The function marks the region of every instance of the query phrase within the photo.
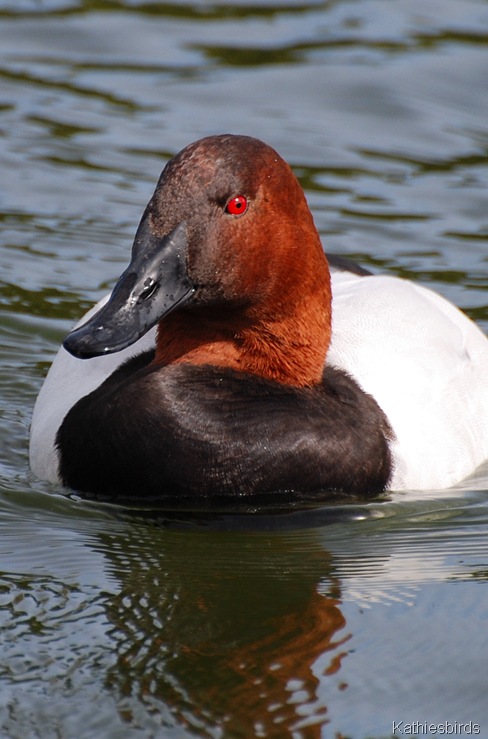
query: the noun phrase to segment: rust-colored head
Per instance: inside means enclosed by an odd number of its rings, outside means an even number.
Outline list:
[[[303,192],[289,165],[270,147],[255,138],[232,135],[219,135],[205,138],[189,145],[167,163],[145,212],[134,243],[132,262],[114,291],[120,290],[124,301],[147,313],[150,326],[159,320],[156,362],[163,364],[182,362],[226,366],[298,386],[310,385],[320,381],[330,337],[331,306],[330,279],[327,262]],[[160,307],[157,319],[154,307],[156,301]]]
[[[188,146],[167,164],[148,207],[152,227],[159,236],[168,233],[178,222],[185,221],[188,239],[188,274],[196,289],[195,296],[185,309],[171,314],[160,323],[157,361],[223,364],[295,385],[310,385],[320,380],[330,336],[330,278],[323,250],[302,190],[290,167],[273,149],[257,139],[243,136],[223,135],[205,138]]]

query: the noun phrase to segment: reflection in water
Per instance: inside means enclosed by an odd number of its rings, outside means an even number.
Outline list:
[[[227,737],[282,736],[294,730],[308,737],[320,737],[321,725],[328,722],[327,708],[316,692],[323,675],[336,675],[345,652],[343,646],[349,637],[339,605],[339,586],[330,575],[330,557],[323,550],[304,547],[299,537],[197,533],[191,533],[193,546],[189,547],[188,534],[148,528],[143,530],[144,542],[141,547],[141,530],[135,527],[123,536],[100,535],[100,545],[121,587],[117,595],[107,598],[106,607],[117,657],[107,676],[107,686],[118,691],[121,716],[132,725],[138,725],[134,711],[142,705],[161,726],[178,724],[205,736],[215,735],[216,727],[221,727]],[[336,689],[344,688],[337,680]]]

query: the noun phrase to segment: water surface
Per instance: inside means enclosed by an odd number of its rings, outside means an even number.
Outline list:
[[[89,503],[34,478],[28,470],[27,439],[32,405],[56,348],[74,320],[109,289],[127,261],[134,231],[164,163],[184,145],[204,135],[226,131],[258,136],[277,148],[292,165],[304,187],[326,249],[356,258],[372,269],[413,278],[442,292],[488,330],[488,208],[488,5],[482,0],[371,0],[165,3],[135,0],[0,0],[0,381],[2,423],[0,427],[0,737],[12,738],[293,737],[384,739],[409,722],[480,724],[480,736],[488,736],[487,680],[488,636],[488,467],[452,492],[395,495],[386,501],[348,508],[230,515],[166,516]]]

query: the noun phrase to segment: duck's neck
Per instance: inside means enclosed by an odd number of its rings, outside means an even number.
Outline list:
[[[286,294],[270,309],[251,308],[238,310],[224,305],[183,310],[169,315],[159,324],[157,338],[155,362],[163,365],[185,363],[196,365],[207,364],[234,369],[295,386],[310,386],[320,382],[331,333],[331,304],[330,277],[326,260],[323,256],[313,277],[313,285],[297,285],[297,295]]]

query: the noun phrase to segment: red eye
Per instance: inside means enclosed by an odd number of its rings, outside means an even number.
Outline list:
[[[246,212],[248,203],[246,196],[239,195],[230,199],[227,204],[225,210],[228,213],[232,215],[240,215]]]

